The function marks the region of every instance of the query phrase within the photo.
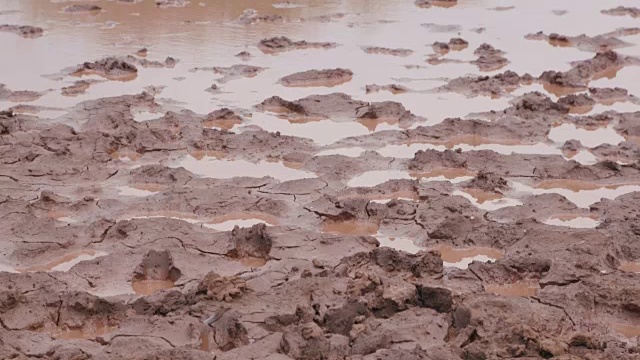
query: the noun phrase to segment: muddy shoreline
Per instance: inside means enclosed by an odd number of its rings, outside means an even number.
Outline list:
[[[433,360],[528,359],[638,359],[640,350],[640,100],[620,77],[640,65],[637,31],[630,27],[579,35],[545,29],[517,36],[522,44],[583,56],[539,70],[522,71],[519,54],[502,42],[475,30],[475,24],[446,25],[415,18],[415,28],[434,35],[417,46],[362,41],[356,46],[345,40],[284,32],[285,26],[384,30],[398,19],[361,19],[358,12],[313,12],[314,4],[286,2],[253,8],[241,7],[226,15],[228,28],[257,32],[222,61],[195,62],[188,54],[168,54],[153,46],[132,42],[126,54],[90,56],[43,73],[47,87],[0,85],[0,359],[265,359]],[[97,4],[56,4],[57,15],[88,22],[126,7],[126,14],[147,9],[142,1],[101,2]],[[36,23],[0,26],[1,36],[29,44],[49,39],[58,28]],[[465,11],[466,1],[409,1],[403,14]],[[164,16],[211,4],[156,0],[151,8]],[[637,8],[598,8],[598,17],[632,20]],[[437,116],[437,99],[449,99],[445,115],[470,102],[481,104],[463,115]],[[498,17],[510,17],[520,8],[493,5],[480,9]],[[348,57],[372,59],[371,67],[391,75],[375,77]],[[195,103],[179,102],[182,91],[198,93]],[[205,112],[192,107],[200,98],[214,102]],[[431,113],[416,105],[423,101],[435,109]],[[344,49],[350,56],[332,57]]]

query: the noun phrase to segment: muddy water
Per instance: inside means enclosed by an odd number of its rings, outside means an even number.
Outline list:
[[[347,235],[375,235],[378,231],[379,225],[375,223],[363,221],[326,221],[321,228],[323,232],[340,234]]]
[[[484,247],[456,248],[448,246],[438,246],[433,249],[440,251],[445,267],[454,267],[462,269],[466,269],[471,262],[476,261],[485,262],[494,261],[503,257],[503,253],[496,249]]]
[[[623,263],[622,263],[619,269],[626,272],[635,273],[640,273],[640,262],[625,262]]]
[[[170,289],[174,286],[174,282],[170,280],[132,280],[132,288],[135,293],[141,295],[149,295],[162,290]]]
[[[72,252],[63,256],[41,265],[34,265],[23,268],[18,268],[17,271],[22,272],[39,272],[62,271],[68,271],[75,265],[83,261],[92,260],[99,257],[107,255],[106,253],[92,250],[82,250],[80,251]]]
[[[456,195],[464,197],[477,207],[484,210],[489,211],[497,210],[504,207],[515,206],[521,205],[523,203],[516,199],[505,197],[501,194],[497,193],[484,191],[479,189],[467,189],[463,190],[457,190],[452,193],[452,195]]]
[[[550,218],[543,223],[556,226],[563,226],[575,228],[593,228],[597,227],[600,223],[597,217],[593,216],[585,216],[566,214],[568,215],[556,215]]]
[[[539,287],[537,283],[532,281],[522,281],[518,282],[509,284],[489,284],[485,285],[485,291],[492,294],[509,297],[524,297],[535,296],[537,291]]]
[[[396,0],[372,3],[364,0],[333,2],[310,0],[299,6],[275,5],[270,1],[192,1],[182,8],[158,8],[150,1],[125,4],[115,1],[100,0],[91,2],[104,10],[90,14],[68,14],[61,11],[68,3],[37,0],[5,0],[0,5],[0,10],[18,10],[2,15],[1,22],[38,25],[45,29],[44,37],[36,39],[23,39],[8,33],[0,33],[0,45],[14,50],[5,55],[4,62],[17,65],[0,69],[0,78],[11,89],[40,91],[54,89],[30,104],[63,108],[84,100],[125,93],[137,93],[152,85],[165,87],[160,97],[179,102],[186,108],[203,114],[224,106],[247,109],[274,94],[291,100],[313,94],[337,91],[370,101],[396,100],[416,114],[427,118],[426,124],[436,123],[447,117],[463,117],[470,113],[505,107],[508,100],[425,92],[444,83],[443,79],[476,72],[477,68],[468,62],[476,59],[472,52],[480,43],[487,42],[504,51],[510,62],[508,68],[517,72],[536,75],[548,69],[567,70],[571,61],[587,58],[590,54],[573,48],[554,48],[543,42],[525,40],[524,36],[538,31],[574,34],[580,25],[592,35],[635,25],[632,18],[605,16],[575,0],[567,0],[561,4],[547,0],[535,4],[520,3],[508,11],[494,11],[504,6],[496,0],[459,0],[455,6],[419,9],[410,1]],[[108,55],[134,55],[143,47],[147,48],[146,59],[163,61],[168,55],[180,60],[174,68],[141,68],[136,78],[126,82],[109,81],[92,84],[84,93],[74,97],[62,96],[59,89],[72,83],[76,78],[55,81],[40,75],[58,73],[61,69]],[[356,122],[337,124],[331,121],[296,124],[263,113],[242,124],[225,124],[229,129],[254,124],[269,130],[311,138],[320,143],[329,143],[344,137],[369,133],[374,127]],[[332,88],[289,88],[275,84],[282,77],[301,70],[346,67],[354,72],[353,80]],[[264,55],[255,45],[263,38],[284,35],[296,40],[337,42],[340,46],[330,49],[311,49]],[[194,67],[228,66],[246,62],[234,55],[246,50],[252,55],[246,63],[267,69],[252,78],[241,78],[220,84],[221,75],[210,72],[189,72]],[[457,35],[470,42],[468,48],[446,54],[444,58],[457,61],[431,66],[424,62],[432,50],[424,45],[447,40]],[[249,7],[257,10],[258,14],[276,14],[283,17],[284,23],[244,25],[237,20]],[[372,83],[383,84],[402,83],[418,91],[398,94],[381,92],[365,95],[363,88]],[[412,49],[414,54],[404,57],[365,53],[363,45]],[[637,69],[624,69],[619,72],[622,76],[594,81],[598,85],[632,78]],[[421,24],[449,25],[444,19],[455,19],[455,24],[464,24],[455,32],[443,32],[436,26],[425,27]],[[338,13],[344,15],[325,22],[319,22],[313,17]],[[375,131],[399,128],[398,124],[381,123],[375,126]],[[551,12],[560,5],[571,10],[561,17]],[[214,82],[222,89],[215,95],[205,91]],[[638,49],[636,44],[620,51],[631,54]],[[632,94],[640,85],[628,82]],[[140,119],[152,118],[155,114],[141,114]],[[481,33],[474,32],[481,27],[486,29]]]
[[[515,181],[511,182],[511,186],[517,191],[525,193],[541,194],[548,193],[556,193],[563,196],[580,207],[585,208],[603,199],[614,199],[618,196],[637,191],[640,191],[640,184],[633,183],[611,184],[599,184],[582,181],[568,180],[552,180],[550,181],[545,181],[533,187]]]
[[[243,160],[220,160],[214,157],[206,156],[199,160],[191,156],[186,156],[174,165],[177,167],[183,167],[187,170],[195,174],[207,177],[222,179],[244,176],[250,176],[259,178],[269,176],[282,181],[316,177],[315,174],[290,167],[285,163],[261,161],[263,162],[253,163]]]
[[[118,326],[112,324],[107,320],[101,319],[99,320],[91,320],[86,322],[83,326],[71,328],[67,327],[46,326],[40,330],[48,333],[55,339],[75,340],[88,339],[94,339],[98,336],[106,335],[117,330]]]

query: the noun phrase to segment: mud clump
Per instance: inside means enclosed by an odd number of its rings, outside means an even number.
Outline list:
[[[258,67],[254,66],[241,64],[237,64],[230,67],[212,67],[213,72],[217,74],[221,74],[223,77],[217,80],[220,83],[226,83],[232,80],[244,77],[249,78],[257,76],[261,72],[265,70],[265,68]]]
[[[590,81],[604,77],[613,77],[619,70],[625,66],[636,63],[635,59],[621,55],[613,51],[599,52],[591,59],[573,63],[573,68],[567,72],[546,71],[538,78],[546,84],[558,87],[569,93],[586,90]]]
[[[190,2],[186,0],[155,0],[155,2],[156,6],[160,8],[179,7],[184,7]]]
[[[619,48],[630,46],[631,44],[616,38],[619,36],[632,35],[640,31],[640,29],[634,28],[628,28],[626,29],[621,29],[605,34],[599,35],[592,37],[583,34],[576,36],[567,36],[554,33],[546,35],[542,32],[526,35],[525,38],[531,40],[539,40],[546,41],[553,46],[560,47],[574,47],[584,51],[597,52],[602,52]]]
[[[231,302],[234,299],[241,297],[243,293],[248,290],[247,285],[245,280],[237,276],[225,277],[211,271],[205,275],[198,285],[197,292],[206,294],[210,298],[219,301]]]
[[[317,86],[332,87],[348,82],[352,79],[353,72],[347,69],[337,68],[336,69],[314,70],[310,70],[285,76],[279,80],[279,83],[288,87],[313,87]]]
[[[63,8],[62,12],[67,13],[73,14],[90,13],[95,13],[100,12],[103,10],[100,6],[88,4],[74,4]]]
[[[254,258],[259,258],[268,260],[273,243],[271,236],[267,233],[267,228],[265,224],[257,224],[249,228],[241,228],[236,226],[231,233],[231,243],[232,249],[227,252],[227,255],[236,258],[245,258],[249,257]]]
[[[24,38],[30,38],[30,39],[42,37],[45,31],[42,28],[33,26],[25,25],[9,25],[5,24],[0,26],[0,32],[7,32],[15,34]]]
[[[404,86],[398,84],[380,85],[374,84],[370,84],[372,85],[366,85],[365,89],[366,93],[374,93],[382,91],[388,91],[392,93],[393,94],[398,94],[402,93],[411,92],[412,90]]]
[[[61,91],[62,95],[72,97],[80,95],[85,93],[90,87],[92,85],[101,82],[97,80],[77,80],[72,85],[62,88]]]
[[[337,44],[332,42],[308,42],[304,40],[296,41],[290,39],[284,36],[275,37],[264,39],[259,42],[258,47],[264,54],[274,54],[293,50],[314,49],[331,49],[337,47]]]
[[[600,12],[606,15],[617,16],[630,16],[634,18],[640,18],[640,8],[619,6],[615,8],[603,10]]]
[[[134,272],[133,281],[148,280],[157,280],[162,281],[167,280],[175,282],[181,277],[181,271],[177,268],[173,266],[173,260],[169,251],[162,251],[150,250],[145,256]]]
[[[457,5],[457,0],[416,0],[415,3],[416,6],[422,8],[429,8],[434,6],[437,7],[452,7],[456,5]]]
[[[395,56],[400,57],[405,57],[409,56],[413,54],[413,50],[407,49],[395,48],[373,47],[363,47],[362,50],[368,54],[378,54]]]
[[[534,79],[528,74],[521,76],[511,70],[506,72],[492,76],[468,77],[461,77],[450,80],[448,84],[438,89],[441,91],[449,91],[459,93],[471,97],[482,96],[499,97],[506,93],[512,92],[522,85],[530,84]]]
[[[510,62],[504,56],[505,53],[501,50],[494,48],[491,44],[484,43],[477,48],[474,53],[478,58],[470,63],[477,65],[480,70],[485,72],[499,70],[505,66]]]
[[[86,62],[76,68],[77,69],[70,74],[74,76],[78,76],[95,74],[111,80],[130,80],[136,77],[138,70],[136,66],[128,62],[118,58],[112,57],[108,57],[92,62]]]
[[[500,193],[500,192],[508,190],[509,188],[508,182],[500,176],[492,173],[481,171],[471,180],[463,185],[467,188],[479,189],[484,191]]]
[[[13,91],[7,88],[4,84],[0,84],[0,100],[15,102],[27,102],[34,101],[40,98],[44,94],[39,92],[25,90],[21,90]]]
[[[266,15],[259,15],[257,10],[253,9],[247,9],[243,11],[243,14],[236,20],[242,24],[249,25],[263,23],[280,23],[284,22],[284,18],[282,16],[274,14]]]
[[[203,122],[204,125],[210,127],[217,127],[228,130],[232,128],[236,125],[242,124],[243,118],[235,113],[235,112],[227,108],[223,108],[209,113]]]

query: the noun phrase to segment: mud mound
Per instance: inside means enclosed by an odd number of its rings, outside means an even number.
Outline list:
[[[270,54],[274,54],[287,51],[309,49],[329,49],[337,47],[337,43],[327,42],[308,42],[303,40],[297,41],[292,40],[284,36],[275,37],[264,39],[259,42],[258,47],[263,53]]]
[[[4,24],[0,26],[0,32],[7,32],[12,33],[25,38],[38,38],[43,36],[44,32],[42,28],[33,26],[25,25],[19,26],[21,25],[10,25]]]
[[[316,86],[333,87],[342,84],[351,80],[353,75],[353,72],[347,69],[335,68],[337,69],[314,70],[310,70],[289,75],[282,78],[278,81],[283,85],[289,87],[309,87]]]

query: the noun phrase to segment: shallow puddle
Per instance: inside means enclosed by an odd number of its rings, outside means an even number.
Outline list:
[[[479,189],[466,189],[464,190],[457,190],[452,193],[452,195],[456,195],[464,197],[470,201],[475,206],[483,210],[492,211],[500,209],[505,207],[522,205],[522,202],[516,199],[505,197],[502,194],[484,191]]]
[[[640,262],[623,262],[619,268],[621,270],[625,272],[636,273],[640,273]]]
[[[67,327],[46,326],[43,328],[39,329],[39,331],[45,332],[51,335],[54,339],[75,340],[80,340],[84,339],[88,340],[92,340],[99,336],[102,336],[113,332],[117,330],[119,326],[111,324],[108,320],[91,320],[86,322],[82,327],[73,328]]]
[[[413,172],[398,170],[383,170],[366,172],[355,177],[348,181],[347,185],[350,187],[372,187],[383,183],[390,180],[405,179],[416,179],[423,182],[438,181],[448,181],[452,183],[458,183],[472,179],[474,173],[463,168],[437,168],[430,171],[420,172]]]
[[[95,259],[107,255],[107,253],[91,250],[82,250],[80,251],[73,252],[41,265],[34,265],[29,267],[16,269],[19,272],[41,272],[60,271],[64,272],[69,271],[72,267],[81,262]]]
[[[506,284],[484,284],[485,292],[497,295],[508,297],[526,297],[535,296],[539,286],[536,282],[532,281],[521,281],[516,283]]]
[[[322,231],[328,233],[332,233],[346,235],[373,235],[377,234],[379,226],[378,224],[364,221],[325,221],[322,226]]]
[[[573,124],[565,124],[551,128],[551,129],[548,135],[549,139],[557,143],[563,144],[569,140],[578,140],[584,146],[591,148],[593,148],[603,144],[609,144],[616,145],[626,140],[611,127],[599,128],[593,130],[589,130],[578,128]]]
[[[266,177],[270,177],[283,181],[317,177],[314,173],[304,171],[285,166],[284,163],[263,161],[257,163],[253,163],[245,160],[219,160],[216,158],[205,156],[199,160],[191,156],[186,156],[172,167],[183,167],[187,170],[197,175],[219,179],[226,179],[245,176],[259,178]]]
[[[459,136],[454,137],[446,141],[436,142],[413,142],[405,144],[391,144],[375,151],[384,156],[400,158],[413,158],[416,152],[420,150],[432,150],[443,151],[447,149],[461,149],[461,151],[470,151],[491,150],[504,155],[519,154],[560,155],[562,150],[552,144],[542,143],[524,144],[517,140],[505,139],[494,139],[472,135]]]
[[[401,237],[389,237],[382,235],[378,234],[374,236],[376,237],[380,243],[380,247],[387,247],[406,252],[413,254],[425,249],[422,247],[416,245],[412,239]]]
[[[556,215],[543,222],[548,225],[558,226],[562,226],[574,228],[596,228],[601,222],[594,216],[588,216],[574,215],[569,214],[565,215]]]
[[[453,267],[461,269],[466,269],[473,261],[486,262],[495,261],[503,257],[503,253],[497,249],[485,247],[455,248],[448,246],[439,246],[432,249],[440,251],[444,267]]]
[[[582,181],[570,180],[563,180],[553,180],[545,181],[533,187],[513,181],[509,183],[513,189],[519,192],[527,193],[536,195],[548,193],[555,193],[560,194],[579,207],[587,208],[591,205],[604,199],[614,199],[619,196],[636,191],[640,191],[640,185],[634,184],[614,184],[604,185]]]
[[[131,285],[133,290],[136,294],[143,295],[150,295],[158,291],[169,289],[173,288],[175,282],[171,280],[137,280],[133,279]]]
[[[615,323],[611,325],[611,326],[614,331],[628,338],[635,338],[640,337],[640,325],[635,325],[619,323]]]
[[[270,215],[258,213],[231,213],[204,223],[202,226],[220,231],[229,231],[233,230],[235,226],[244,227],[250,227],[257,224],[265,224],[269,226],[278,224],[278,219]]]
[[[151,191],[146,189],[128,186],[118,186],[120,187],[116,187],[116,188],[121,196],[141,197],[145,197],[153,195],[158,193],[158,191]]]

